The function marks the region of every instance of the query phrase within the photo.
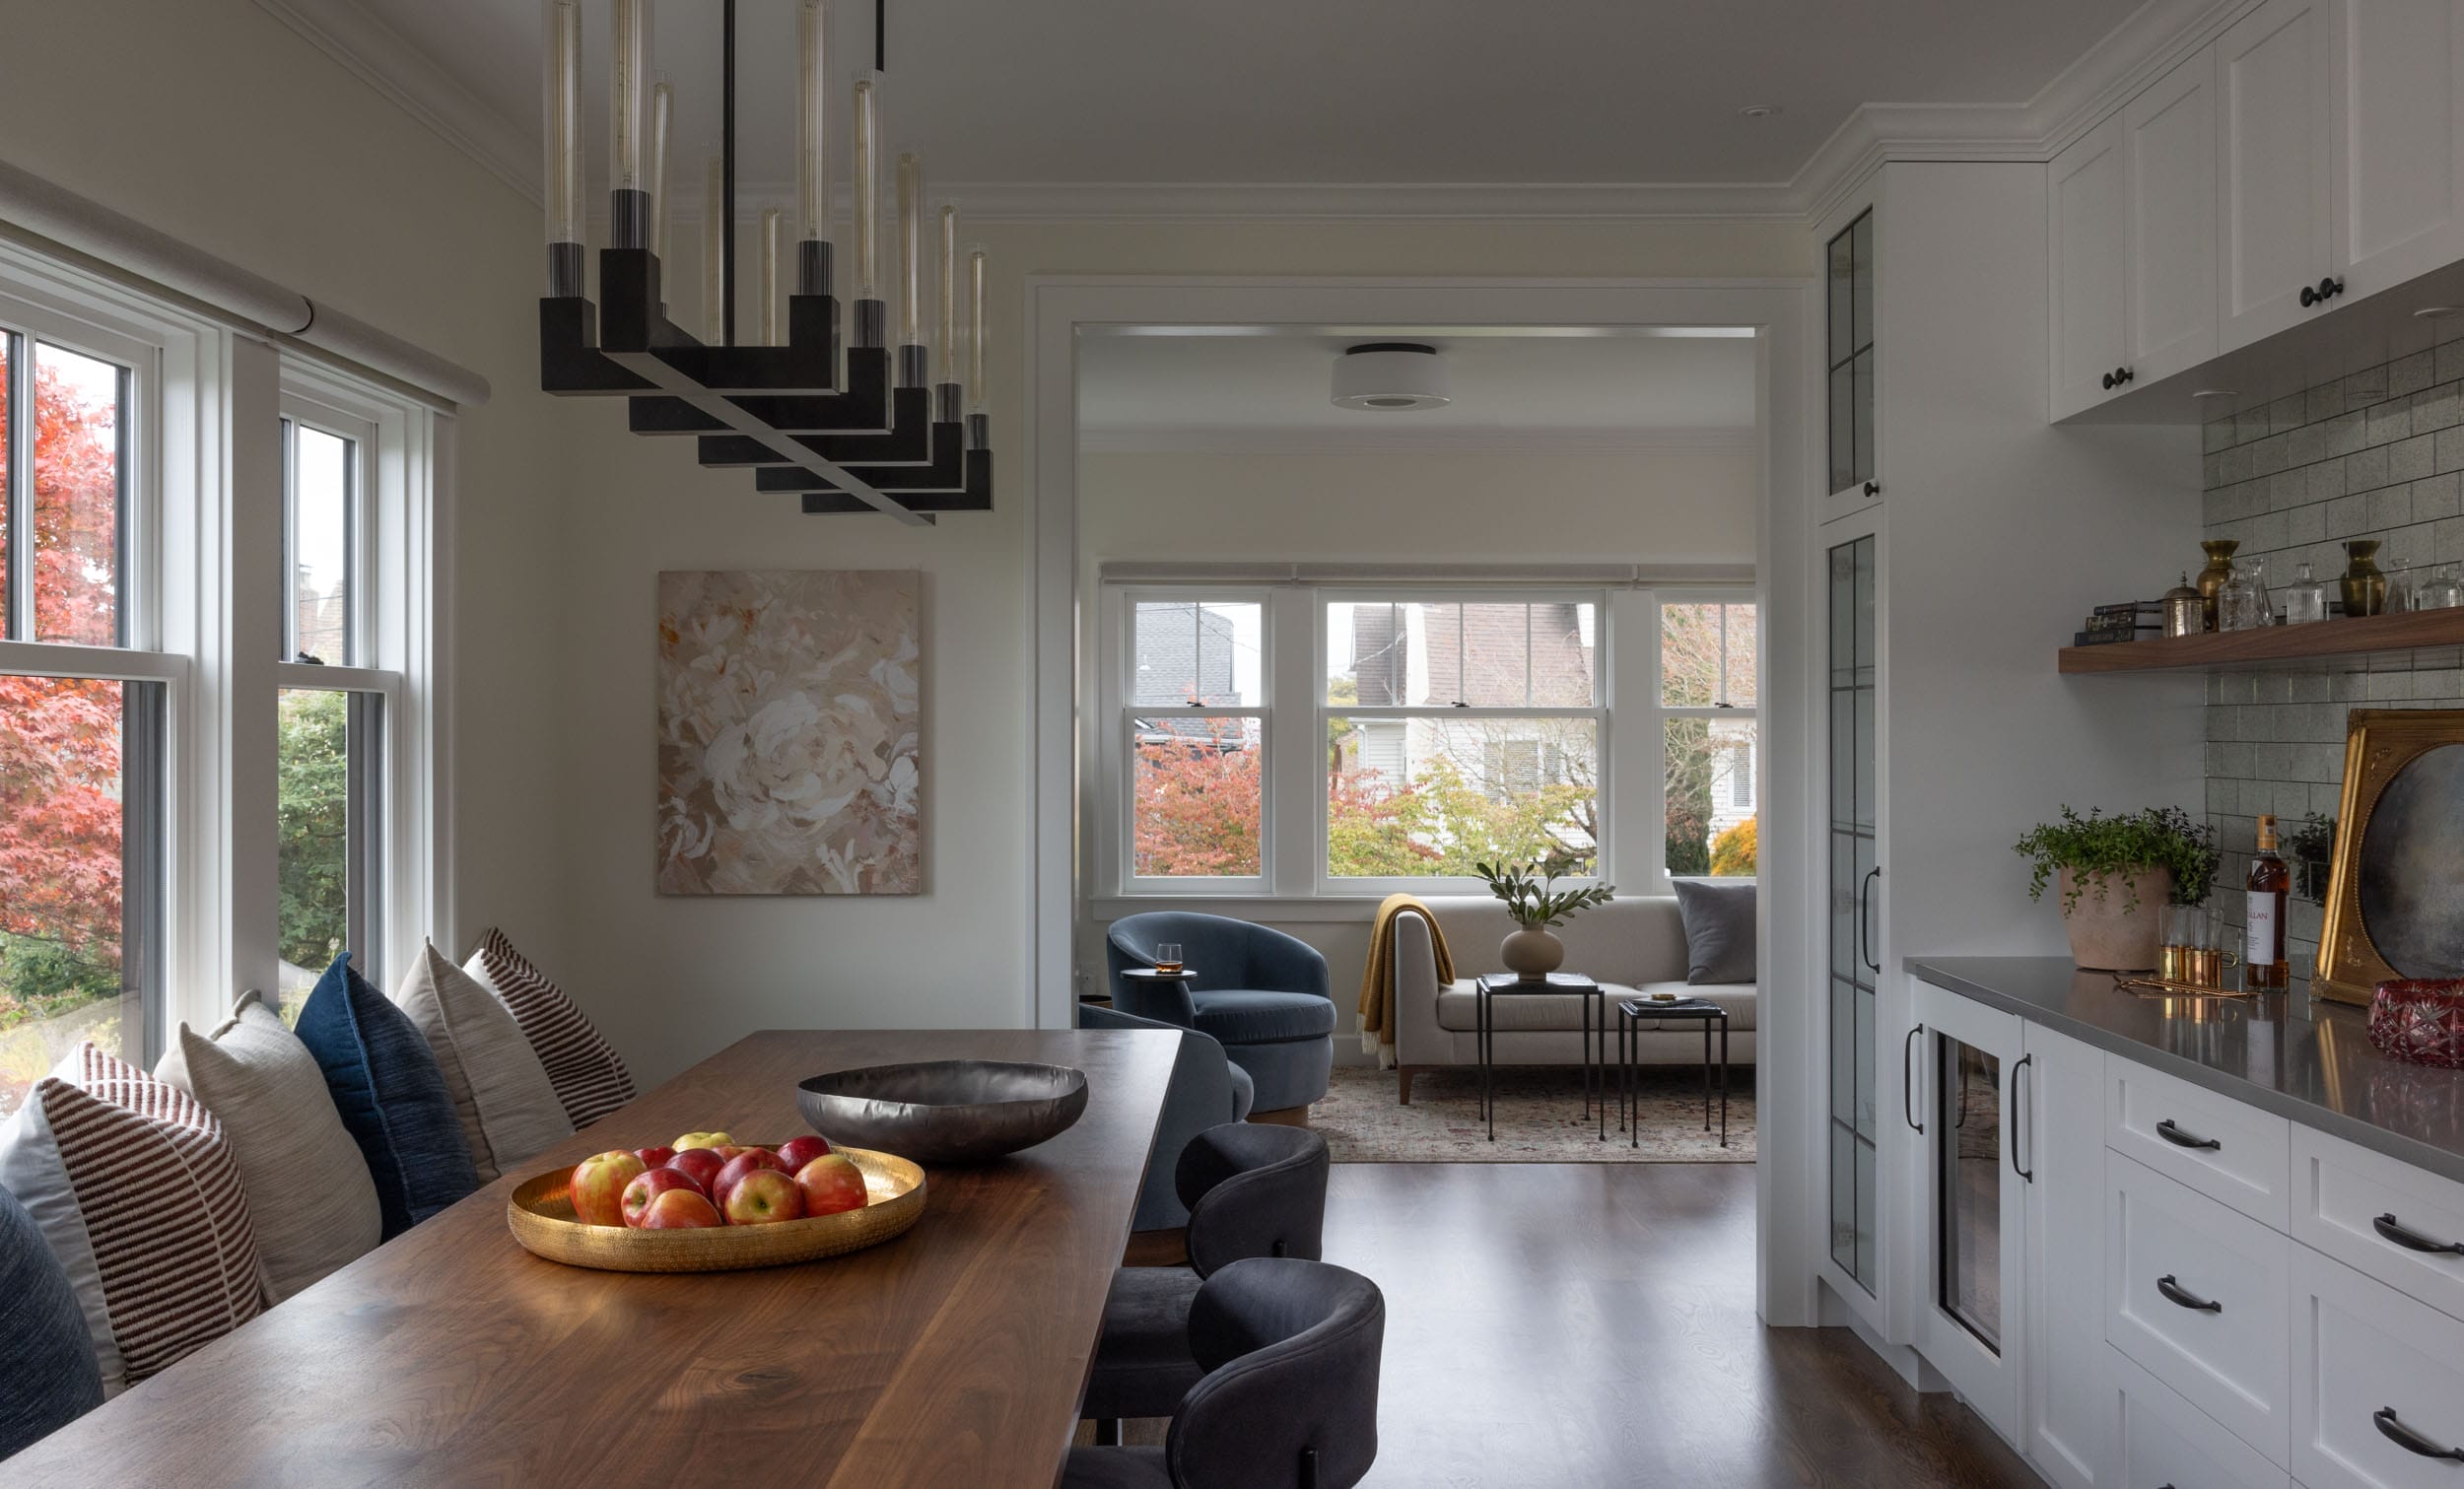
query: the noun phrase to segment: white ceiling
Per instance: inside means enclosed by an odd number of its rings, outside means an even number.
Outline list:
[[[977,183],[1680,183],[1788,181],[1859,103],[2024,103],[2139,7],[2140,0],[1245,0],[1237,5],[1132,0],[890,0],[887,110],[890,140],[922,149],[936,179]],[[531,0],[262,0],[310,21],[353,51],[408,49],[415,57],[362,57],[366,69],[460,95],[440,109],[467,134],[538,150],[539,10]],[[741,0],[739,49],[743,180],[789,180],[793,0]],[[692,182],[718,138],[718,0],[671,0],[658,11],[655,61],[678,91],[677,168]],[[592,163],[604,169],[605,5],[584,7]],[[871,58],[871,5],[838,0],[841,74]],[[1739,108],[1776,104],[1778,116],[1748,121]]]
[[[1116,334],[1085,337],[1079,352],[1079,415],[1088,447],[1096,449],[1330,449],[1512,445],[1516,435],[1571,438],[1584,448],[1612,448],[1675,442],[1737,444],[1756,422],[1756,342],[1749,336],[1636,334],[1582,336],[1527,334],[1432,335],[1400,328],[1342,334],[1282,328],[1242,334]],[[1386,413],[1337,408],[1329,401],[1331,366],[1343,347],[1371,340],[1419,340],[1440,348],[1449,364],[1455,401],[1441,409]]]

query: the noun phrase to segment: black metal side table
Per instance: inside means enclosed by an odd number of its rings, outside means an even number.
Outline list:
[[[1489,1141],[1494,1141],[1494,1106],[1491,1085],[1495,1030],[1490,999],[1499,996],[1577,996],[1582,1014],[1585,1116],[1593,1115],[1593,1076],[1598,1073],[1601,1140],[1605,1140],[1608,1027],[1602,988],[1589,978],[1553,972],[1542,981],[1528,981],[1515,974],[1484,975],[1475,981],[1475,1050],[1481,1078],[1481,1105]],[[1598,1059],[1594,1056],[1596,1013]]]
[[[1711,1131],[1712,1034],[1715,1021],[1719,1032],[1718,1079],[1720,1147],[1728,1146],[1728,1052],[1729,1015],[1725,1009],[1706,998],[1686,997],[1664,1001],[1642,998],[1622,999],[1617,1006],[1620,1093],[1620,1127],[1629,1131],[1629,1147],[1639,1147],[1639,1081],[1637,1070],[1641,1025],[1646,1020],[1690,1019],[1700,1022],[1703,1030],[1704,1130]]]
[[[1143,994],[1166,988],[1179,987],[1186,999],[1190,983],[1197,974],[1194,968],[1184,966],[1176,971],[1167,972],[1152,968],[1123,970],[1118,976],[1127,986]],[[1157,1013],[1152,1004],[1141,1002],[1139,1006],[1121,1010],[1142,1017],[1156,1018]],[[1163,1017],[1159,1022],[1184,1023],[1183,1019],[1176,1017]],[[1120,999],[1113,999],[1114,1005],[1119,1007]]]

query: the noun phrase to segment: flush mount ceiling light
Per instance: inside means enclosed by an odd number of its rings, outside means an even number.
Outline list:
[[[2464,317],[2464,305],[2433,305],[2418,308],[2411,313],[2417,318],[2431,320]]]
[[[1747,119],[1765,119],[1779,116],[1784,111],[1777,105],[1756,103],[1741,107],[1738,111],[1741,116]]]
[[[854,83],[847,154],[854,179],[854,333],[843,341],[830,220],[833,154],[830,0],[798,0],[795,204],[790,222],[778,207],[760,212],[757,333],[740,336],[736,313],[736,0],[720,5],[722,151],[707,167],[701,335],[670,321],[662,273],[675,178],[668,169],[672,92],[650,73],[651,0],[607,0],[612,41],[610,244],[599,252],[599,305],[585,298],[581,67],[582,0],[544,0],[548,286],[540,307],[543,391],[625,398],[634,433],[695,437],[702,465],[754,468],[755,491],[799,496],[804,513],[882,511],[912,525],[931,524],[935,512],[991,509],[992,469],[985,399],[985,254],[977,249],[959,264],[955,208],[937,212],[936,262],[927,270],[922,163],[913,153],[896,156],[894,247],[883,254],[881,122],[878,115],[884,0],[874,0],[874,70]],[[962,367],[958,314],[963,283],[970,313]],[[935,324],[926,329],[926,273],[936,278]],[[897,346],[889,345],[894,289]]]
[[[1333,372],[1331,400],[1335,406],[1377,412],[1396,412],[1441,407],[1451,402],[1451,386],[1446,366],[1434,346],[1410,342],[1374,342],[1352,346],[1335,360]]]

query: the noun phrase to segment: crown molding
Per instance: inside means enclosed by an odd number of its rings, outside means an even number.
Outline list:
[[[1259,428],[1145,426],[1132,428],[1083,429],[1078,437],[1081,453],[1262,456],[1347,454],[1461,454],[1465,453],[1615,455],[1689,452],[1744,452],[1757,449],[1758,434],[1753,427],[1641,428],[1540,430],[1501,428]]]
[[[540,150],[530,131],[487,104],[444,68],[354,0],[255,0],[261,10],[304,38],[532,203],[543,203]]]
[[[980,223],[1105,222],[1259,223],[1372,221],[1587,223],[1641,221],[1820,222],[1840,206],[1879,166],[1892,161],[2047,161],[2107,113],[2210,41],[2260,0],[2148,0],[2024,103],[1977,104],[1862,103],[1787,181],[1535,183],[948,182],[935,193],[963,203],[968,221]],[[528,128],[492,108],[355,0],[256,0],[256,4],[534,203],[541,200],[537,148]],[[739,182],[739,200],[782,203],[793,195],[791,182]],[[670,209],[677,225],[699,225],[701,192],[689,189]]]

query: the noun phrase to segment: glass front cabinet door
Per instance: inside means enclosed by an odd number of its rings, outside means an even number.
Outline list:
[[[2019,1440],[2021,1256],[2029,1184],[2022,1127],[2030,1071],[2019,1019],[1921,982],[1910,1001],[1919,1021],[1905,1036],[1911,1054],[1903,1080],[1903,1119],[1918,1132],[1925,1162],[1923,1237],[1927,1261],[1917,1315],[1917,1348],[1974,1410],[2011,1441]]]
[[[1871,1298],[1882,1294],[1878,1224],[1882,1174],[1878,1149],[1877,1000],[1882,963],[1879,891],[1877,564],[1879,537],[1869,534],[1833,545],[1827,552],[1827,657],[1825,667],[1828,745],[1826,986],[1829,1105],[1827,1114],[1830,1257],[1841,1273]]]
[[[1825,245],[1825,328],[1827,488],[1832,511],[1846,510],[1879,496],[1876,402],[1878,358],[1876,321],[1875,220],[1870,206],[1829,237]]]

